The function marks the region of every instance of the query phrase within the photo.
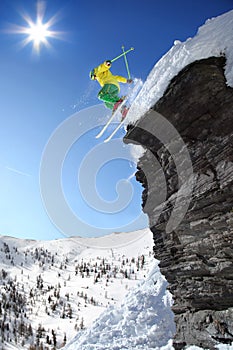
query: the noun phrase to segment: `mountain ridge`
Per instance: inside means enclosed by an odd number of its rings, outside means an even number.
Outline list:
[[[36,348],[45,349],[51,349],[62,346],[74,336],[76,332],[90,326],[95,318],[99,315],[111,304],[119,304],[126,293],[144,278],[153,259],[152,252],[152,239],[150,230],[141,230],[141,231],[129,234],[120,247],[112,247],[113,238],[119,243],[121,235],[110,235],[111,240],[107,241],[108,246],[97,248],[90,244],[86,247],[79,245],[80,239],[66,238],[53,241],[46,241],[28,240],[5,236],[0,237],[0,313],[2,317],[0,324],[2,330],[0,340],[3,349],[17,348],[32,349]],[[100,237],[96,239],[100,243],[106,241],[106,237]],[[93,243],[93,239],[85,239],[81,241]],[[133,243],[130,238],[134,236],[138,238]]]

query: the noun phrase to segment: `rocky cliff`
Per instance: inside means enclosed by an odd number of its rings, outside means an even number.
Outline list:
[[[163,96],[148,113],[143,116],[134,126],[129,126],[124,142],[142,144],[146,150],[138,165],[137,179],[144,187],[142,204],[144,212],[148,215],[154,239],[154,255],[160,262],[161,271],[165,276],[174,299],[173,309],[177,328],[174,337],[174,347],[180,349],[188,345],[196,345],[213,350],[218,342],[229,344],[233,341],[233,153],[233,89],[227,86],[224,74],[225,57],[211,57],[193,63],[185,67],[177,76],[172,79]],[[171,154],[169,146],[164,144],[156,135],[156,119],[153,111],[158,112],[169,121],[181,137],[190,156],[194,183],[189,207],[180,224],[172,230],[168,230],[166,226],[174,205],[174,200],[180,188],[179,179],[181,174],[177,172],[177,161],[182,164],[182,157],[178,158],[181,150],[177,148],[177,155]],[[186,180],[186,189],[189,185],[190,177]],[[166,181],[166,194],[164,187]]]

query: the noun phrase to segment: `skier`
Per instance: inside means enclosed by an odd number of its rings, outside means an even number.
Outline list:
[[[98,96],[99,99],[104,102],[106,107],[111,109],[114,112],[122,102],[123,102],[124,98],[118,96],[120,91],[120,87],[119,83],[132,83],[132,79],[128,79],[121,76],[113,75],[110,70],[111,64],[111,60],[107,60],[95,68],[90,72],[90,78],[93,80],[97,80],[100,85],[103,88],[99,91]]]

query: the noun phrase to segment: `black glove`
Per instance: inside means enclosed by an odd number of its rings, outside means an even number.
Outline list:
[[[105,63],[107,66],[111,66],[111,60],[106,60]]]
[[[132,79],[127,79],[127,83],[131,84],[133,81]]]

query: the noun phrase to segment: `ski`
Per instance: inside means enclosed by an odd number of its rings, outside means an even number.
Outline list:
[[[112,115],[107,122],[100,131],[95,137],[98,139],[99,138],[103,135],[105,131],[111,123],[112,121],[120,110],[123,105],[125,101],[123,101],[122,104],[120,104],[116,110],[117,111],[114,111]]]
[[[114,118],[115,117],[115,113],[113,113],[109,120],[107,122],[100,131],[95,137],[96,137],[96,139],[100,138],[104,133],[107,128],[110,124]]]
[[[109,142],[112,138],[117,132],[124,124],[125,119],[127,116],[118,124],[118,125],[114,130],[104,141],[104,143],[105,143]]]

